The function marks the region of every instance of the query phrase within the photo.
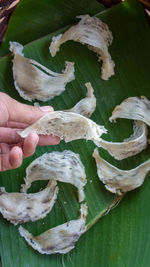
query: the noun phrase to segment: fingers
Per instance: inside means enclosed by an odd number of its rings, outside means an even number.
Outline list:
[[[45,146],[52,145],[56,145],[60,143],[60,138],[59,137],[50,135],[51,136],[45,135],[39,135],[39,139],[38,146]]]
[[[25,123],[15,122],[9,121],[4,125],[9,128],[23,129],[27,128],[29,125],[30,124]]]
[[[10,149],[9,145],[5,144],[0,144],[0,148],[1,152],[0,157],[0,171],[6,171],[6,170],[18,168],[22,163],[23,156],[22,149],[16,146]]]
[[[31,124],[41,117],[45,115],[46,113],[54,111],[53,110],[53,108],[51,106],[41,107],[40,108],[24,104],[22,104],[8,96],[7,94],[1,93],[0,94],[0,110],[4,116],[3,115],[4,118],[1,124],[3,127],[5,121],[5,126],[7,121],[20,122],[20,123]]]
[[[1,113],[0,122],[0,126],[3,125],[3,127],[8,120],[9,116],[6,105],[5,104],[3,100],[5,95],[7,95],[1,92],[0,95],[0,115]]]
[[[37,145],[39,141],[39,136],[35,133],[31,133],[24,141],[24,142],[14,146],[11,146],[7,144],[3,143],[0,144],[0,148],[1,152],[0,157],[0,171],[6,171],[6,170],[18,168],[22,163],[23,158],[31,156],[35,151]]]
[[[20,130],[18,129],[13,129],[5,127],[0,127],[0,142],[3,143],[12,144],[16,144],[22,141],[22,139],[17,132]]]
[[[6,170],[18,168],[20,166],[21,166],[23,159],[24,158],[28,157],[34,154],[37,145],[55,145],[59,143],[60,141],[61,140],[57,137],[53,136],[42,136],[41,134],[40,138],[36,133],[32,132],[33,133],[30,133],[28,137],[24,139],[24,142],[21,142],[16,145],[9,145],[5,143],[0,143],[0,171],[6,171]]]
[[[9,160],[11,167],[12,168],[14,169],[19,167],[20,166],[21,166],[23,160],[23,156],[22,149],[20,147],[16,146],[14,147],[10,150],[9,159]]]
[[[39,136],[35,133],[34,132],[30,133],[24,141],[22,146],[23,148],[23,155],[24,157],[28,157],[35,153],[36,147],[37,145],[40,146],[55,145],[59,143],[60,142],[60,138],[59,137],[51,136],[45,136],[43,135]]]
[[[32,155],[32,153],[33,155],[36,149],[36,147],[39,141],[39,136],[35,133],[33,132],[29,134],[25,139],[23,143],[23,155],[24,157],[28,157]]]
[[[2,143],[13,144],[17,144],[23,142],[23,140],[18,133],[19,130],[22,130],[20,129],[13,129],[5,127],[0,127],[0,142]],[[60,138],[55,136],[49,135],[51,136],[43,135],[39,135],[39,139],[38,146],[42,146],[55,145],[59,144],[60,140]],[[25,138],[24,140],[27,145],[30,138],[31,137],[27,137],[27,142]],[[31,141],[32,143],[32,140]]]

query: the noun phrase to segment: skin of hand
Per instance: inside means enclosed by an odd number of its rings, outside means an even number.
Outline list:
[[[27,127],[43,116],[47,113],[53,111],[53,107],[49,106],[40,107],[40,108],[20,103],[4,93],[0,92],[0,171],[4,171],[17,168],[22,164],[23,159],[32,155],[35,151],[37,145],[41,146],[50,145],[55,145],[59,143],[60,139],[54,136],[38,135],[34,132],[30,133],[24,140],[18,135],[18,131]]]

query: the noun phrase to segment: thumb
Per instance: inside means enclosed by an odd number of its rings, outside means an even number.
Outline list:
[[[37,120],[41,117],[44,116],[45,113],[52,112],[53,110],[52,106],[36,107],[24,104],[22,104],[5,94],[2,94],[5,96],[0,98],[0,102],[1,100],[5,106],[8,113],[8,121],[13,121],[23,123],[31,124]]]

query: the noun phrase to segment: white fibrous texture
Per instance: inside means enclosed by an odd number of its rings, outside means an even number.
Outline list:
[[[52,41],[49,48],[51,55],[54,56],[56,55],[57,51],[59,51],[61,44],[65,43],[66,41],[71,40],[82,43],[83,44],[87,44],[89,49],[93,51],[97,54],[99,61],[102,60],[102,67],[101,71],[102,73],[101,77],[105,80],[108,80],[113,74],[114,76],[114,67],[115,65],[112,59],[108,50],[109,45],[111,45],[113,38],[111,31],[109,29],[108,25],[104,23],[99,19],[95,17],[91,17],[88,15],[82,15],[84,16],[79,16],[77,17],[81,19],[78,24],[77,24],[73,26],[63,34],[59,34],[58,36],[52,38]]]
[[[147,127],[145,123],[140,121],[136,121],[134,122],[133,131],[134,131],[132,135],[127,139],[126,139],[122,142],[110,142],[106,141],[101,138],[100,137],[100,141],[97,142],[97,146],[101,147],[107,150],[115,159],[120,160],[130,157],[139,153],[146,148],[148,143],[147,140],[147,133],[148,135]]]
[[[52,180],[45,189],[39,192],[31,194],[21,193],[7,193],[3,187],[0,188],[0,212],[3,216],[6,219],[12,223],[16,225],[19,223],[23,223],[31,221],[35,221],[45,217],[50,211],[52,208],[54,204],[57,197],[58,189],[56,182],[56,181]]]
[[[30,187],[32,182],[34,181],[41,180],[49,180],[53,179],[59,181],[72,184],[72,185],[76,186],[78,190],[79,202],[83,201],[85,196],[84,197],[84,193],[83,189],[86,183],[86,178],[85,169],[80,159],[80,156],[71,151],[67,150],[66,150],[62,152],[55,151],[51,153],[46,153],[44,154],[40,157],[36,159],[30,164],[26,170],[26,176],[25,183],[22,187],[22,191],[25,192]]]
[[[40,235],[35,237],[22,227],[19,227],[19,231],[21,236],[24,237],[28,244],[34,248],[36,250],[42,254],[54,254],[58,253],[63,254],[67,253],[74,248],[75,244],[83,233],[86,231],[86,224],[87,208],[86,204],[82,204],[81,206],[80,213],[80,217],[79,219],[70,221],[58,226],[48,230]]]
[[[148,125],[150,126],[150,102],[146,97],[142,96],[140,97],[130,97],[124,100],[121,104],[116,106],[112,113],[112,115],[109,119],[112,123],[112,121],[116,121],[117,118],[124,118],[128,119],[139,120],[144,122]]]
[[[23,48],[21,44],[14,42],[10,42],[10,50],[14,54],[13,65],[13,70],[14,84],[21,97],[23,97],[25,100],[32,101],[36,99],[42,101],[46,101],[52,98],[61,94],[65,89],[66,84],[71,81],[75,79],[74,74],[74,63],[66,61],[66,67],[62,74],[57,73],[53,72],[36,61],[31,59],[25,58],[22,52]]]
[[[94,95],[93,90],[94,92],[92,85],[91,87],[91,83],[86,83],[85,85],[87,88],[87,92],[86,97],[81,100],[72,108],[68,110],[65,111],[70,112],[77,113],[88,118],[90,117],[95,110],[96,108],[96,97]]]
[[[99,140],[99,138],[102,134],[107,132],[107,131],[104,127],[104,126],[97,125],[96,123],[89,119],[81,115],[76,113],[59,111],[56,111],[49,113],[44,116],[33,124],[25,129],[19,133],[21,137],[25,138],[30,133],[34,131],[38,134],[51,135],[51,134],[59,137],[65,141],[65,142],[69,142],[73,140],[81,139],[92,140],[92,141]]]
[[[99,178],[105,185],[106,189],[113,193],[116,193],[120,195],[125,192],[130,191],[142,185],[148,172],[150,171],[150,160],[148,160],[135,168],[130,170],[122,170],[117,168],[106,161],[98,154],[98,150],[96,149],[95,148],[93,155],[96,161],[97,169],[97,173],[99,177]]]

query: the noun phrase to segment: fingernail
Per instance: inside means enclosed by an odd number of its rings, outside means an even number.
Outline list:
[[[16,161],[19,162],[20,162],[20,158],[22,158],[22,151],[20,147],[17,146],[12,149],[17,153],[17,156]]]
[[[43,106],[38,108],[44,112],[52,112],[53,110],[54,109],[50,106]]]

